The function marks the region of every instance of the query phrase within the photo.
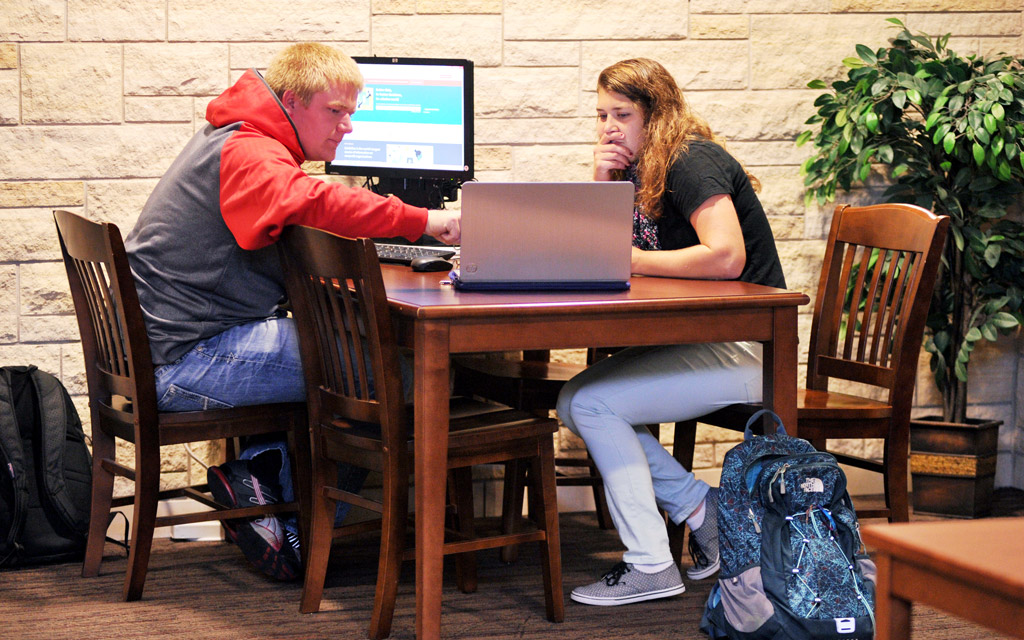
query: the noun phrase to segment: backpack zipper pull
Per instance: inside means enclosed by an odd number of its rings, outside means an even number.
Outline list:
[[[760,534],[761,532],[761,528],[758,522],[757,522],[755,514],[753,512],[751,507],[748,507],[748,516],[752,523],[755,530],[755,533]]]

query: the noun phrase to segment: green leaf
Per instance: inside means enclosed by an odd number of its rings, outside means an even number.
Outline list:
[[[1015,316],[1006,312],[999,312],[991,316],[989,320],[997,327],[1001,329],[1011,329],[1016,327],[1020,324]]]
[[[951,153],[955,145],[956,137],[953,132],[949,132],[943,139],[943,149],[947,154]]]
[[[972,151],[975,161],[978,166],[982,166],[984,162],[985,156],[985,152],[984,148],[975,141],[972,145]]]
[[[987,246],[984,252],[984,259],[990,268],[995,268],[999,261],[1002,251],[1001,245],[993,243]]]
[[[996,132],[998,125],[997,121],[991,113],[987,113],[983,116],[984,120],[984,125],[986,129],[990,134],[994,134]]]
[[[855,57],[847,57],[842,60],[842,64],[852,69],[858,69],[863,67],[867,65],[859,58]]]
[[[905,90],[900,90],[893,93],[892,100],[894,106],[901,110],[904,109],[907,99],[907,95]]]
[[[977,128],[974,132],[976,138],[981,144],[986,145],[990,144],[991,139],[990,135],[987,130],[982,128]]]
[[[877,115],[872,110],[868,110],[863,116],[865,124],[868,129],[871,133],[878,133],[878,125],[879,119]]]
[[[808,130],[801,133],[797,138],[795,142],[796,146],[800,146],[804,145],[807,141],[811,139],[813,135],[813,131]]]
[[[935,126],[936,122],[943,114],[937,111],[933,111],[928,117],[925,122],[925,130],[931,130]]]
[[[972,327],[967,332],[964,337],[965,340],[971,342],[975,342],[983,338],[982,333],[977,327]]]
[[[878,153],[877,160],[882,163],[888,164],[892,162],[894,154],[891,145],[886,144],[879,147],[877,153]]]
[[[893,178],[897,178],[907,172],[909,168],[907,164],[900,164],[893,169],[891,174]],[[1020,158],[1024,159],[1024,154],[1022,154]],[[1022,165],[1024,165],[1024,160],[1022,160]]]
[[[1012,171],[1009,164],[1005,159],[1000,159],[996,172],[997,176],[1001,181],[1008,182],[1012,179]]]
[[[877,58],[874,52],[868,47],[858,43],[855,48],[860,58],[869,65],[873,65],[877,63]]]
[[[848,116],[847,109],[843,108],[838,111],[835,116],[835,122],[838,127],[843,127],[847,124],[848,120]]]
[[[1003,106],[999,103],[995,103],[992,107],[991,113],[994,118],[999,122],[1003,122],[1005,117],[1005,110]]]
[[[811,80],[807,85],[807,87],[813,89],[826,89],[827,85],[824,81],[819,79]]]
[[[980,330],[986,340],[995,342],[998,338],[998,334],[994,326],[990,323],[985,323],[987,324],[982,325]]]
[[[906,92],[907,97],[912,103],[917,104],[921,104],[922,100],[922,97],[920,93],[917,89],[908,89]]]

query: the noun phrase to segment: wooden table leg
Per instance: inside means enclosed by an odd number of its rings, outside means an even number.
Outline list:
[[[875,558],[876,566],[878,570],[875,599],[875,615],[876,621],[875,640],[908,640],[910,636],[911,603],[896,596],[893,592],[893,558],[888,554],[876,551]]]
[[[797,328],[797,312],[795,307],[779,307],[774,310],[773,321],[773,339],[763,345],[763,406],[773,410],[781,419],[789,435],[797,435],[797,414],[796,409],[797,383],[797,351],[798,347]]]
[[[415,478],[416,592],[416,637],[422,640],[432,640],[440,637],[440,629],[444,531],[445,490],[448,442],[449,357],[447,325],[439,325],[423,322],[416,325],[414,370],[415,380],[414,402]]]

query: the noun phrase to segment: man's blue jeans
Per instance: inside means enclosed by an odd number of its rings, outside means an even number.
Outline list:
[[[305,388],[295,323],[291,318],[273,317],[265,320],[236,326],[199,343],[174,363],[157,367],[155,372],[158,407],[162,411],[188,411],[280,402],[305,402]],[[277,437],[249,441],[239,457],[248,460],[270,450],[281,451],[282,464],[278,481],[282,489],[282,500],[294,500],[290,462],[285,441]],[[339,467],[339,482],[343,490],[357,491],[361,488],[368,472],[360,469]],[[343,518],[349,507],[348,503],[339,503],[339,519]],[[285,522],[289,529],[295,526]]]

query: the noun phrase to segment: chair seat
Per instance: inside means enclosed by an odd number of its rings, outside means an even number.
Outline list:
[[[465,381],[468,390],[474,394],[525,410],[549,409],[554,407],[562,387],[566,382],[586,368],[585,364],[528,360],[510,360],[481,356],[461,356],[453,358],[452,363],[457,381]]]
[[[798,389],[797,403],[798,409],[798,417],[800,421],[817,419],[840,420],[866,420],[889,419],[892,413],[892,406],[887,403],[867,398],[835,392],[831,392],[808,389]]]

